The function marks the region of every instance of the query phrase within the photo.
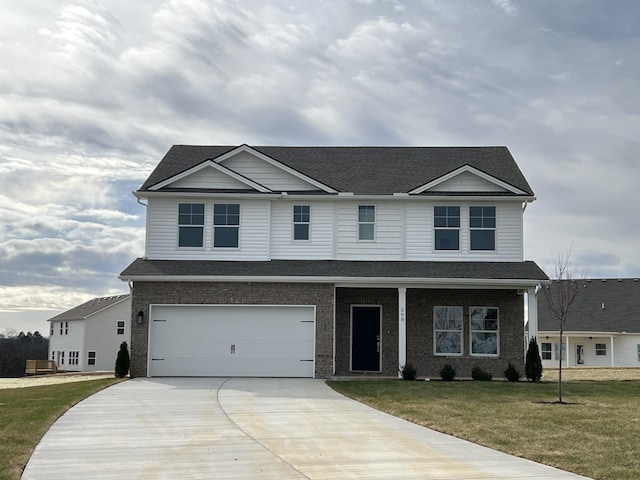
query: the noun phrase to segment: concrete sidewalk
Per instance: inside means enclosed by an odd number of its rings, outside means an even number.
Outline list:
[[[23,479],[104,479],[263,478],[296,478],[465,479],[572,479],[585,478],[498,452],[424,428],[388,415],[348,399],[330,389],[323,381],[306,379],[258,379],[173,378],[169,379],[136,379],[115,385],[81,402],[55,423],[39,444],[24,472]]]

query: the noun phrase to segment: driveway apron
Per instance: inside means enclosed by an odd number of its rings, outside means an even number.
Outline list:
[[[470,480],[503,479],[578,479],[583,477],[508,455],[433,431],[383,413],[347,398],[333,391],[321,380],[302,379],[214,378],[155,378],[129,380],[97,393],[75,406],[59,419],[45,435],[32,456],[23,474],[23,479],[210,479],[299,478],[338,479],[349,478]]]

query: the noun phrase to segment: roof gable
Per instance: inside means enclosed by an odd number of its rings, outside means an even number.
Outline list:
[[[264,162],[313,185],[314,189],[328,193],[341,192],[351,192],[357,195],[392,195],[396,193],[408,193],[431,183],[463,168],[480,172],[498,186],[502,181],[507,189],[501,194],[512,195],[522,195],[516,191],[524,192],[524,196],[532,197],[534,193],[506,147],[335,147],[231,146],[198,146],[178,145],[172,147],[141,187],[142,191],[149,190],[156,185],[210,159],[221,165],[227,165],[236,171],[237,165],[231,166],[233,156],[243,152],[250,153]],[[250,177],[268,187],[262,182]]]
[[[49,319],[50,322],[55,321],[75,320],[84,319],[99,312],[111,307],[129,298],[129,294],[123,294],[114,296],[94,298],[80,305],[75,307]]]
[[[497,178],[487,174],[469,165],[465,165],[415,189],[408,193],[413,194],[419,194],[425,192],[448,192],[471,193],[471,192],[502,193],[508,192],[519,195],[525,195],[525,192]]]

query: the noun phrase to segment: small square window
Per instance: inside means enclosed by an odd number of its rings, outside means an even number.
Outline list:
[[[602,343],[596,343],[595,346],[595,350],[596,356],[606,356],[606,344]]]

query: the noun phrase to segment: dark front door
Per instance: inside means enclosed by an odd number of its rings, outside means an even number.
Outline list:
[[[352,306],[352,334],[351,338],[352,364],[351,370],[356,371],[380,371],[380,306]]]

